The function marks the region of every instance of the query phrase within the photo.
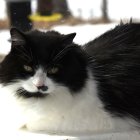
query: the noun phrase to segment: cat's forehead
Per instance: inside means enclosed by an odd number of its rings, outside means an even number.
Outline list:
[[[48,44],[49,45],[50,44],[61,43],[61,41],[63,37],[62,35],[57,32],[53,31],[42,32],[37,30],[30,32],[26,35],[27,41],[30,41],[31,43],[43,45]]]
[[[33,31],[34,32],[29,32],[31,33],[27,35],[27,38],[26,47],[29,51],[30,48],[31,50],[34,54],[34,55],[38,55],[38,57],[46,59],[48,59],[48,56],[49,58],[52,52],[53,54],[54,50],[57,52],[62,49],[63,45],[61,41],[61,37],[62,38],[60,34],[56,32],[52,31],[47,32]]]
[[[63,49],[63,47],[64,47],[62,42],[61,41],[62,37],[63,36],[58,33],[54,31],[44,32],[36,31],[34,31],[30,32],[30,33],[26,35],[26,44],[25,46],[29,53],[31,51],[33,56],[38,58],[38,61],[43,62],[41,63],[47,62],[51,61],[49,60],[54,58],[53,57]]]
[[[38,46],[42,45],[43,47],[43,45],[50,46],[48,45],[58,44],[58,45],[62,43],[64,46],[64,44],[67,45],[72,43],[74,38],[76,34],[77,33],[66,34],[68,35],[61,34],[55,31],[50,31],[44,32],[36,30],[33,30],[25,33],[15,28],[11,28],[10,32],[11,36],[12,47],[13,46],[25,46],[25,44],[28,45],[38,45]]]
[[[10,30],[12,46],[12,51],[13,49],[15,53],[16,52],[21,49],[23,49],[27,52],[30,53],[31,51],[33,55],[38,56],[38,58],[42,58],[45,59],[49,57],[53,55],[50,53],[56,54],[58,53],[71,44],[72,44],[74,38],[76,34],[77,33],[66,34],[68,35],[61,34],[55,31],[50,31],[44,32],[36,30],[31,31],[24,33],[15,28],[13,28]]]

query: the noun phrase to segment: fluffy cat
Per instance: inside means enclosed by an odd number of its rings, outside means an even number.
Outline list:
[[[64,35],[54,31],[42,32],[35,30],[24,33],[15,28],[11,28],[11,51],[2,62],[0,66],[0,100],[1,98],[0,105],[4,110],[1,116],[6,122],[2,121],[5,127],[7,128],[15,126],[18,128],[25,127],[31,131],[43,131],[47,133],[76,134],[83,134],[99,132],[125,131],[139,127],[140,115],[140,24],[130,23],[132,24],[121,24],[92,41],[82,46],[73,43],[73,40],[76,34],[75,33]]]

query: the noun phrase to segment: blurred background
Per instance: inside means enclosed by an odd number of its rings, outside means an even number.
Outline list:
[[[139,15],[140,7],[139,9],[140,4],[140,0],[0,0],[0,54],[7,54],[11,48],[10,44],[7,40],[10,38],[9,29],[13,26],[19,28],[20,30],[27,31],[34,29],[47,30],[55,30],[61,33],[65,34],[73,32],[76,32],[77,34],[74,40],[74,42],[79,44],[83,44],[95,38],[111,28],[113,28],[121,22],[119,21],[128,22],[131,20],[134,22],[140,22],[140,13]]]
[[[120,22],[120,20],[126,21],[126,22],[132,18],[133,18],[133,21],[137,22],[140,20],[140,16],[139,11],[140,1],[138,0],[0,0],[0,29],[8,29],[11,25],[16,26],[20,27],[18,28],[23,28],[23,30],[27,30],[31,28],[38,28],[47,29],[57,25],[68,25],[72,26],[82,24],[95,24]],[[25,24],[24,26],[22,25],[20,24]],[[29,26],[27,27],[23,27],[25,26]]]

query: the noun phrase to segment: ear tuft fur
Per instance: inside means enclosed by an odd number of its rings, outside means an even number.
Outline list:
[[[12,42],[12,44],[17,45],[24,45],[25,43],[24,33],[17,29],[18,28],[13,27],[13,29],[12,27],[10,31],[11,37],[12,38],[8,41]]]

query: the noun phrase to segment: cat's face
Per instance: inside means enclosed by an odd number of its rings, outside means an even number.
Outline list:
[[[1,65],[0,72],[1,77],[0,81],[4,86],[11,85],[15,85],[17,94],[21,96],[28,97],[43,97],[54,92],[58,88],[62,86],[66,87],[69,91],[76,92],[80,90],[84,87],[85,82],[87,78],[87,62],[86,57],[83,51],[80,47],[72,43],[74,36],[75,38],[75,33],[66,35],[62,35],[57,32],[52,31],[48,32],[31,31],[27,33],[23,33],[18,30],[14,28],[11,31],[11,39],[12,45],[11,50],[4,60]]]

